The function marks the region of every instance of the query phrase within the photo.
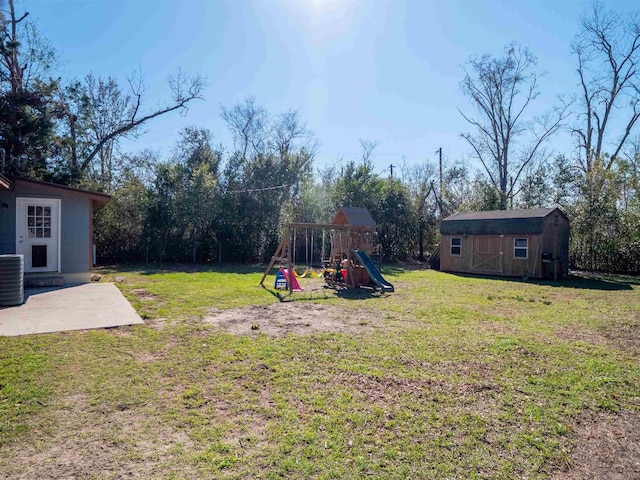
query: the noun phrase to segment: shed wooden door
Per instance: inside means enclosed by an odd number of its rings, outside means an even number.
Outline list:
[[[501,236],[481,235],[473,237],[473,249],[471,263],[471,272],[478,273],[495,274],[499,274],[503,273],[503,251],[504,238]]]

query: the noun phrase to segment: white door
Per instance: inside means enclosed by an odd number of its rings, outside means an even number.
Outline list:
[[[17,204],[16,213],[16,253],[24,255],[24,266],[25,272],[59,272],[60,262],[60,199],[34,198],[24,198],[18,197],[16,200]]]

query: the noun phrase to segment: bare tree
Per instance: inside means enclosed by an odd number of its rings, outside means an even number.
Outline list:
[[[57,62],[57,53],[38,33],[35,27],[30,21],[28,11],[20,14],[16,11],[13,0],[7,2],[0,2],[0,146],[7,152],[10,172],[24,174],[40,174],[46,167],[46,159],[49,153],[54,119],[52,115],[52,94],[58,83],[48,75]]]
[[[291,110],[281,114],[275,119],[271,128],[270,137],[269,141],[271,150],[279,154],[283,158],[288,157],[292,151],[303,150],[309,152],[316,152],[317,144],[313,137],[313,134],[300,119],[299,112],[295,110]]]
[[[580,87],[579,100],[580,109],[576,117],[572,130],[576,143],[577,157],[574,162],[578,172],[578,198],[574,240],[576,256],[590,268],[606,265],[611,255],[610,241],[612,225],[616,225],[616,204],[623,188],[619,184],[620,175],[625,176],[623,156],[637,127],[640,116],[640,74],[638,70],[640,59],[640,12],[622,13],[606,9],[603,4],[596,1],[592,4],[591,11],[581,19],[581,29],[571,46],[577,61],[577,71]]]
[[[265,141],[268,132],[269,116],[266,110],[261,106],[256,103],[255,97],[249,96],[242,103],[238,103],[229,108],[223,107],[221,110],[221,116],[231,131],[234,143],[234,148],[241,159],[246,159],[250,148],[253,150],[252,154],[264,153]]]
[[[582,29],[571,46],[577,58],[577,71],[580,80],[581,94],[581,111],[577,116],[577,123],[572,131],[577,140],[579,168],[586,173],[592,172],[596,160],[603,161],[604,170],[609,171],[614,164],[640,117],[640,74],[637,69],[640,58],[640,18],[638,12],[627,14],[618,13],[606,10],[600,2],[593,2],[591,14],[582,18]],[[607,151],[610,154],[605,162],[604,155]]]
[[[97,136],[95,144],[87,156],[83,160],[80,167],[81,171],[85,171],[96,156],[104,152],[105,147],[110,149],[113,141],[133,132],[142,125],[152,119],[171,112],[178,111],[184,115],[188,110],[187,104],[196,99],[203,99],[202,92],[205,82],[203,78],[199,76],[188,77],[180,69],[177,74],[168,78],[168,83],[171,90],[171,102],[167,105],[149,113],[142,113],[142,104],[145,87],[142,79],[137,77],[129,79],[130,92],[123,100],[120,95],[115,100],[119,103],[116,117],[108,109],[103,112],[110,117],[106,130],[102,130],[102,134]],[[100,82],[97,84],[93,83],[93,88],[100,87]],[[96,101],[100,102],[104,100],[97,96]],[[92,85],[86,85],[91,89]]]
[[[500,208],[507,209],[507,199],[513,195],[513,189],[524,169],[541,155],[543,145],[561,126],[566,116],[566,105],[539,118],[529,120],[525,118],[525,111],[539,95],[538,82],[539,75],[534,71],[537,63],[536,57],[527,49],[513,42],[505,48],[505,55],[501,57],[486,55],[471,58],[468,62],[465,71],[466,75],[461,85],[462,90],[477,110],[477,116],[471,116],[460,111],[464,119],[476,129],[475,133],[465,133],[461,135],[470,145],[475,155],[481,162],[492,184],[500,196]]]
[[[360,144],[362,152],[361,156],[361,160],[363,164],[371,164],[374,150],[378,147],[380,141],[376,141],[364,139],[359,139]]]
[[[57,53],[47,40],[40,35],[35,26],[29,19],[29,12],[17,13],[14,4],[14,0],[7,0],[8,9],[4,9],[3,2],[0,1],[0,80],[3,84],[8,83],[10,91],[14,94],[33,87],[35,83],[43,82],[45,77],[52,69],[58,65],[58,57]]]
[[[141,73],[133,75],[127,79],[128,88],[124,88],[114,77],[101,78],[90,74],[80,81],[74,81],[58,91],[56,108],[60,121],[58,127],[60,145],[58,154],[61,170],[68,176],[67,181],[73,182],[88,175],[107,183],[111,181],[114,154],[117,150],[119,140],[123,138],[137,138],[140,126],[157,117],[176,111],[186,115],[188,103],[196,99],[202,99],[201,92],[205,81],[199,76],[189,77],[179,70],[176,75],[169,77],[168,81],[171,91],[171,101],[166,105],[143,114],[145,88]]]

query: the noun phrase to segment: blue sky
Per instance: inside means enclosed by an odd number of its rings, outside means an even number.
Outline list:
[[[413,165],[436,159],[434,152],[442,146],[446,162],[455,162],[468,157],[469,150],[458,134],[469,129],[457,109],[472,113],[472,108],[461,93],[462,65],[471,55],[500,54],[507,43],[517,40],[538,56],[538,71],[547,72],[541,84],[541,95],[535,109],[542,112],[554,103],[556,96],[576,92],[575,62],[570,53],[570,43],[578,29],[580,15],[590,10],[589,0],[461,0],[443,1],[421,0],[110,0],[17,0],[18,8],[28,10],[44,35],[61,54],[60,74],[64,77],[81,77],[90,72],[103,76],[112,75],[124,81],[125,76],[140,69],[148,86],[146,102],[148,109],[161,105],[170,96],[165,78],[179,69],[207,77],[206,101],[193,103],[187,116],[169,115],[146,124],[144,136],[124,145],[127,150],[150,148],[167,154],[185,125],[209,127],[217,142],[231,146],[228,132],[220,117],[220,109],[252,95],[273,114],[296,108],[319,142],[316,166],[360,158],[360,139],[380,142],[374,154],[375,167],[381,172],[391,163]],[[607,6],[619,11],[634,8],[631,1],[609,0]],[[570,144],[560,136],[554,144],[558,150],[567,150]]]

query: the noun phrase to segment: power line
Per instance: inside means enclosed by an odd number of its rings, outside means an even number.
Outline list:
[[[229,190],[225,193],[250,193],[266,191],[286,188],[292,186],[292,184],[285,184],[281,185],[254,189],[238,190]]]

